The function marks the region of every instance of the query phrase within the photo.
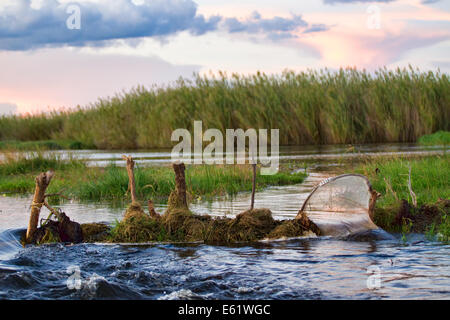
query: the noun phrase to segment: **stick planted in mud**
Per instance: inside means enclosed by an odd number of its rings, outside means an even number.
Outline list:
[[[175,182],[176,184],[175,189],[176,194],[177,192],[178,205],[182,208],[188,208],[187,202],[186,191],[185,169],[185,167],[184,163],[176,162],[174,164],[173,162],[173,167],[175,174]]]
[[[44,204],[45,198],[45,192],[51,180],[54,175],[54,171],[48,171],[40,174],[35,178],[36,184],[35,191],[32,204],[31,205],[31,213],[26,235],[26,242],[31,243],[35,232],[37,228],[41,209]]]
[[[123,159],[126,160],[126,166],[129,179],[129,188],[131,195],[132,204],[137,204],[136,188],[135,184],[134,169],[135,162],[132,158],[131,156],[125,156],[124,154]]]
[[[252,164],[253,173],[252,180],[252,186],[251,203],[250,210],[253,210],[254,208],[255,195],[256,185],[256,163]]]
[[[411,176],[411,165],[409,165],[409,170],[408,183],[408,187],[412,200],[413,206],[416,207],[417,207],[417,200],[416,195],[412,189]]]

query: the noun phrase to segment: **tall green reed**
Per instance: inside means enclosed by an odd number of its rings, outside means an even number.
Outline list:
[[[125,149],[168,147],[172,145],[170,138],[173,130],[177,128],[185,128],[192,130],[194,120],[202,120],[204,128],[217,128],[223,131],[227,128],[280,128],[280,143],[284,145],[386,142],[414,142],[422,135],[450,129],[450,82],[447,74],[438,72],[423,72],[410,68],[391,70],[383,68],[372,73],[351,68],[334,71],[325,70],[301,72],[287,71],[277,75],[269,75],[262,73],[246,76],[237,74],[197,75],[192,79],[179,79],[175,84],[163,88],[153,87],[149,89],[140,87],[108,99],[102,99],[85,108],[24,117],[0,117],[0,139],[23,140],[64,139],[77,141],[103,149]]]

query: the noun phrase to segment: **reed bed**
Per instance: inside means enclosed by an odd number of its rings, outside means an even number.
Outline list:
[[[171,134],[174,129],[181,128],[193,130],[193,120],[203,120],[203,129],[218,128],[224,132],[228,128],[279,128],[281,145],[358,143],[397,142],[415,142],[420,136],[441,130],[450,131],[450,82],[447,74],[438,72],[422,72],[411,67],[406,69],[389,70],[382,68],[373,73],[349,68],[336,71],[325,70],[301,72],[287,71],[277,75],[269,75],[262,73],[247,76],[222,73],[206,76],[196,75],[193,80],[181,79],[169,86],[146,88],[142,86],[107,99],[102,99],[84,108],[25,116],[4,116],[0,118],[0,140],[68,140],[102,149],[132,149],[172,147]]]

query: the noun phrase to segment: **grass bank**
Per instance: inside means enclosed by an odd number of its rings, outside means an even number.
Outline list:
[[[51,150],[74,150],[91,149],[95,149],[95,146],[91,145],[87,145],[81,142],[73,140],[49,140],[27,141],[8,140],[6,141],[0,141],[0,150],[11,150],[28,151]]]
[[[34,179],[38,173],[50,169],[56,170],[56,174],[48,190],[49,193],[55,193],[63,189],[67,195],[73,198],[83,200],[129,200],[128,187],[128,176],[125,168],[111,165],[104,168],[88,167],[81,161],[74,159],[65,160],[55,157],[47,158],[38,153],[28,158],[17,155],[9,155],[0,166],[0,192],[23,193],[30,193],[34,191]],[[236,193],[242,191],[251,191],[252,183],[252,171],[250,165],[226,165],[220,166],[198,165],[189,165],[186,171],[186,179],[189,195],[194,198]],[[135,175],[137,194],[142,201],[150,199],[166,199],[174,188],[174,174],[171,167],[139,167],[135,168]],[[272,185],[283,185],[300,183],[305,179],[305,174],[301,173],[292,174],[282,170],[278,173],[270,176],[258,175],[256,184],[259,189]]]
[[[450,200],[450,155],[445,155],[422,158],[411,158],[401,157],[386,159],[378,158],[369,160],[363,164],[359,165],[355,171],[367,176],[371,182],[374,189],[381,193],[382,197],[377,200],[375,216],[375,223],[387,231],[400,232],[416,231],[431,233],[440,233],[444,240],[450,240],[450,209],[445,200]],[[411,187],[416,196],[417,208],[409,207],[409,213],[405,213],[405,207],[401,200],[405,198],[410,204],[414,203],[408,187],[409,173],[411,167]]]
[[[174,129],[185,128],[192,131],[194,120],[203,120],[203,129],[216,128],[224,132],[228,128],[279,128],[281,145],[395,142],[415,142],[420,136],[442,130],[450,131],[450,82],[447,75],[437,72],[421,72],[411,68],[393,71],[381,69],[373,73],[351,69],[344,69],[334,72],[327,70],[300,72],[287,71],[278,75],[259,74],[247,76],[233,74],[229,76],[223,73],[218,76],[196,76],[193,80],[181,79],[169,87],[148,89],[141,87],[114,97],[100,100],[86,108],[80,108],[76,110],[24,116],[4,116],[0,118],[0,140],[30,141],[35,140],[71,140],[101,149],[129,149],[171,147],[171,134]]]
[[[427,135],[425,135],[419,138],[418,142],[423,145],[440,145],[449,146],[450,144],[450,132],[448,131],[441,131],[443,130]]]

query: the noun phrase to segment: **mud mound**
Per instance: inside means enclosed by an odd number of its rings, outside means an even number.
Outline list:
[[[160,241],[164,240],[165,232],[160,224],[157,220],[153,219],[148,215],[138,213],[130,216],[119,223],[112,229],[110,234],[109,241],[116,242],[127,242],[132,243],[156,241]]]
[[[145,213],[140,204],[136,203],[132,203],[127,209],[124,216],[124,221],[135,218],[141,218],[145,216],[147,217],[149,216]]]
[[[232,241],[229,238],[229,230],[230,226],[234,219],[228,218],[215,218],[210,220],[211,221],[206,232],[204,241],[207,243],[227,243]]]
[[[32,243],[39,245],[41,244],[61,242],[61,237],[60,239],[58,228],[59,230],[59,222],[55,221],[50,221],[44,226],[42,226],[38,228],[34,234],[32,239]]]
[[[251,210],[248,210],[237,215],[235,219],[232,220],[228,229],[228,241],[234,242],[247,241],[253,241],[263,239],[275,228],[277,224],[272,217],[272,212],[268,209],[255,209]]]
[[[187,210],[179,209],[173,209],[167,211],[162,217],[161,221],[170,239],[176,241],[201,241],[205,239],[206,233],[211,222],[211,217],[195,215]]]
[[[38,244],[60,242],[65,242],[78,243],[83,241],[81,226],[77,222],[71,221],[69,217],[66,216],[64,212],[58,212],[58,221],[49,220],[47,223],[38,228],[34,234],[32,239],[32,243]]]
[[[84,223],[86,224],[81,224],[81,228],[84,242],[99,242],[104,241],[108,238],[109,232],[110,229],[108,225],[100,223]]]
[[[393,223],[397,226],[402,226],[403,224],[407,224],[411,223],[411,232],[415,232],[420,233],[426,232],[428,228],[432,225],[439,225],[442,221],[444,215],[450,215],[450,200],[442,199],[436,202],[436,204],[430,205],[423,205],[419,208],[415,208],[409,204],[406,200],[402,199],[396,216]]]
[[[175,211],[183,210],[188,211],[188,208],[184,199],[180,197],[178,193],[176,191],[172,191],[169,196],[167,206],[166,214]]]
[[[271,239],[290,238],[316,234],[310,229],[306,228],[302,222],[302,221],[296,219],[292,220],[287,220],[283,221],[269,233],[268,238]]]

